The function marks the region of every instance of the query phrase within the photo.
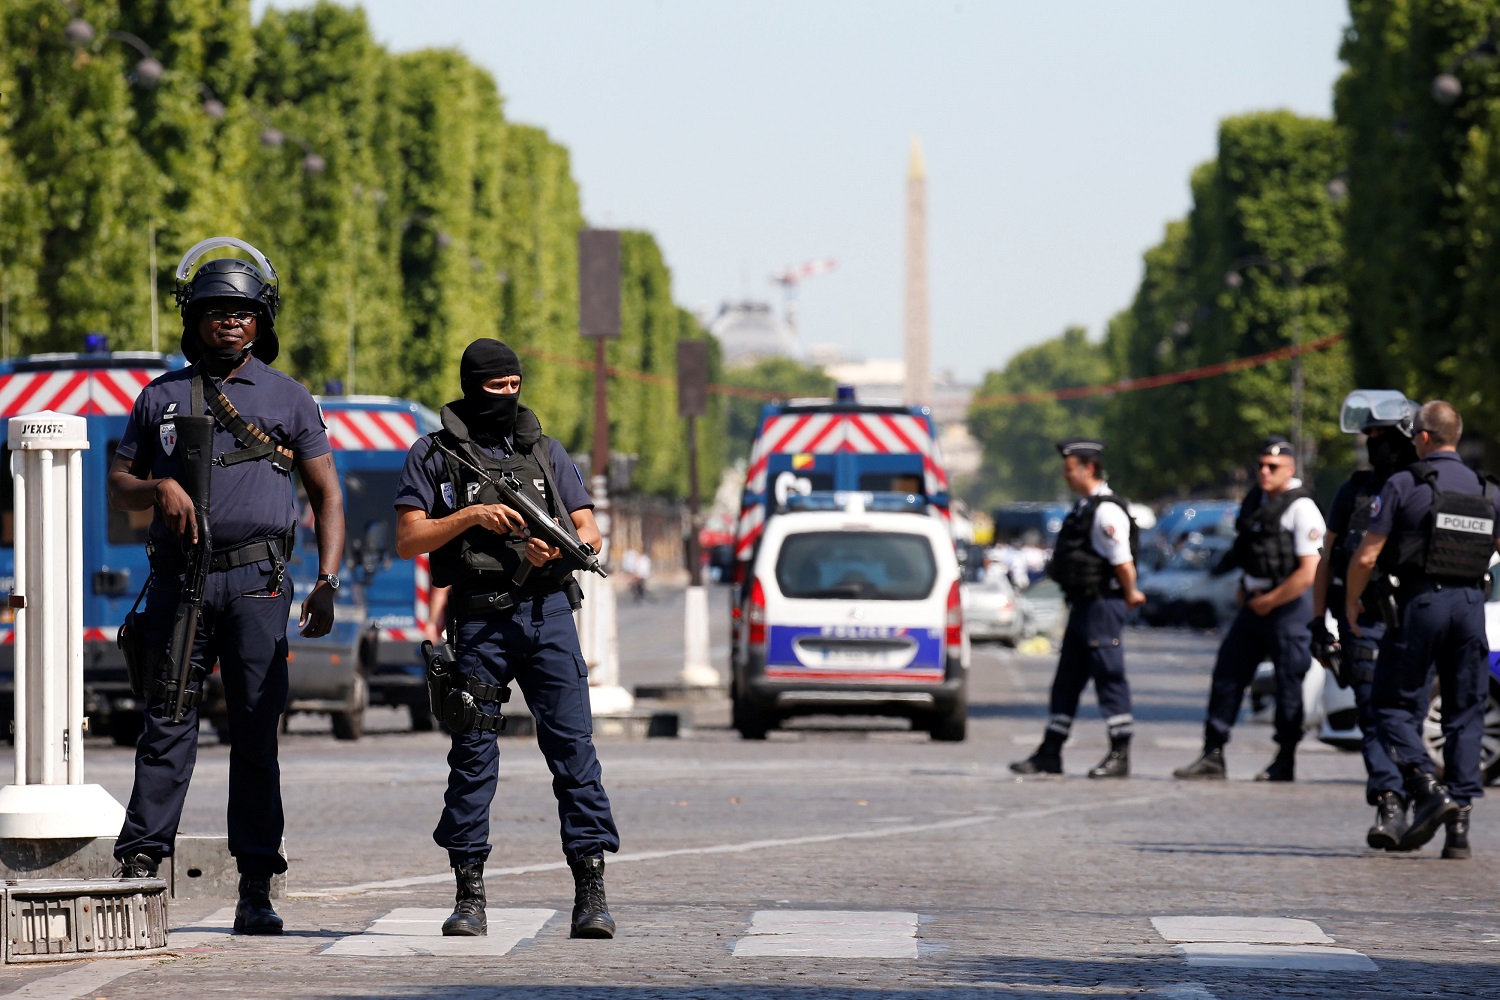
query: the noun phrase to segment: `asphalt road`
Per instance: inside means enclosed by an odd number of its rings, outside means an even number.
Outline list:
[[[1500,996],[1500,839],[1491,802],[1476,807],[1472,861],[1441,861],[1437,843],[1413,855],[1382,855],[1363,846],[1369,820],[1358,757],[1305,742],[1296,784],[1272,786],[1249,781],[1273,753],[1268,725],[1243,722],[1228,750],[1231,781],[1206,787],[1173,781],[1170,770],[1196,756],[1214,635],[1136,631],[1126,640],[1138,722],[1134,776],[1123,782],[1084,779],[1107,743],[1089,693],[1065,756],[1066,778],[1016,780],[1005,765],[1029,753],[1040,735],[1054,660],[987,646],[975,651],[968,742],[938,745],[898,724],[812,719],[748,744],[729,731],[723,702],[700,705],[679,739],[599,742],[624,846],[606,871],[612,910],[621,930],[615,941],[570,941],[571,883],[559,852],[549,773],[531,740],[505,741],[489,868],[490,938],[449,942],[432,935],[452,902],[452,878],[430,836],[445,781],[443,735],[405,733],[401,716],[376,714],[365,740],[338,744],[316,720],[299,720],[283,743],[290,897],[278,904],[290,930],[280,939],[229,936],[224,901],[177,900],[171,908],[173,957],[0,969],[0,997],[242,996],[612,998],[1140,997],[1178,998]],[[670,680],[680,665],[681,596],[664,592],[643,606],[621,605],[622,680],[626,686]],[[223,831],[227,749],[205,740],[184,821],[185,832]],[[88,776],[123,801],[129,794],[131,754],[100,741],[88,744]]]

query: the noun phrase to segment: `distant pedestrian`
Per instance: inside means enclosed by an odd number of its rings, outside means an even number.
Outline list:
[[[1470,857],[1468,836],[1473,800],[1484,795],[1480,762],[1488,691],[1489,656],[1482,580],[1500,541],[1500,487],[1492,477],[1468,468],[1456,453],[1463,429],[1459,413],[1445,401],[1423,404],[1413,423],[1413,442],[1419,461],[1388,479],[1371,505],[1369,529],[1350,562],[1346,611],[1357,636],[1361,600],[1374,603],[1367,586],[1373,575],[1396,578],[1394,621],[1382,638],[1374,678],[1374,702],[1381,738],[1401,772],[1412,815],[1398,848],[1409,851],[1423,846],[1442,824],[1448,828],[1442,857],[1458,859]],[[1441,716],[1446,787],[1439,782],[1421,735],[1435,663],[1442,697]]]
[[[1239,594],[1241,606],[1220,646],[1212,675],[1202,756],[1194,762],[1173,772],[1179,780],[1222,780],[1227,777],[1223,752],[1258,664],[1268,657],[1274,665],[1276,684],[1275,738],[1279,752],[1255,780],[1285,782],[1294,780],[1296,746],[1303,736],[1304,718],[1302,684],[1311,664],[1311,589],[1319,562],[1325,523],[1310,490],[1297,478],[1293,448],[1284,436],[1271,435],[1262,446],[1257,464],[1257,485],[1244,500],[1236,524],[1236,539],[1225,563],[1243,570]]]
[[[639,554],[636,564],[636,570],[632,580],[632,589],[635,600],[639,602],[648,600],[648,586],[653,567],[650,555],[644,551]]]
[[[1062,524],[1048,572],[1059,583],[1071,608],[1049,701],[1050,718],[1041,745],[1031,757],[1010,765],[1011,770],[1022,775],[1062,773],[1061,749],[1069,736],[1083,689],[1092,678],[1111,745],[1105,758],[1087,774],[1091,778],[1125,778],[1129,773],[1133,718],[1121,639],[1128,610],[1147,600],[1136,586],[1137,531],[1124,500],[1113,493],[1105,482],[1102,462],[1103,442],[1076,438],[1056,445],[1063,458],[1063,478],[1079,499]]]

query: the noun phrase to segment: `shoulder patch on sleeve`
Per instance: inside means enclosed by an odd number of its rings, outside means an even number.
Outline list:
[[[1382,497],[1378,495],[1370,502],[1370,517],[1378,517],[1382,509]]]

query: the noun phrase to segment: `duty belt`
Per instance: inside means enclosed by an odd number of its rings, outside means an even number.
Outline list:
[[[209,572],[220,572],[261,561],[283,562],[292,549],[295,542],[295,529],[283,536],[256,540],[222,550],[215,550],[210,557]],[[154,560],[158,551],[153,543],[148,542],[147,549],[148,559]],[[167,561],[180,569],[180,560],[174,557]]]
[[[483,611],[500,612],[512,610],[518,601],[517,595],[510,592],[493,592],[491,593],[467,594],[458,595],[454,602],[460,611]]]

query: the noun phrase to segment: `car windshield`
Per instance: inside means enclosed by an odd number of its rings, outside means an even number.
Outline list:
[[[1189,544],[1176,552],[1166,564],[1165,569],[1197,571],[1211,571],[1223,555],[1225,547],[1196,544]]]
[[[932,592],[938,571],[930,542],[925,535],[891,532],[826,531],[793,533],[786,537],[777,556],[775,575],[779,589],[787,598],[886,600],[921,600]]]

